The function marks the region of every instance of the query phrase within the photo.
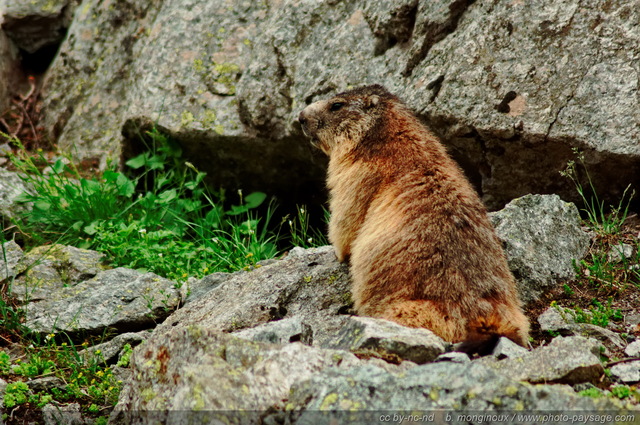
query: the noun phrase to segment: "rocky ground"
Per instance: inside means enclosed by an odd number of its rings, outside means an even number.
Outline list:
[[[529,351],[503,338],[491,356],[471,359],[425,329],[410,329],[384,320],[352,316],[347,268],[336,261],[332,248],[294,249],[278,260],[270,260],[251,271],[215,273],[200,280],[192,279],[182,287],[155,275],[122,268],[110,269],[101,263],[101,254],[66,246],[46,246],[24,253],[15,242],[4,243],[5,258],[0,266],[5,284],[11,282],[9,293],[26,311],[24,324],[39,334],[92,340],[90,336],[109,335],[102,344],[87,347],[87,355],[98,352],[114,366],[126,345],[135,346],[128,367],[112,366],[124,384],[117,404],[110,416],[109,423],[187,423],[220,420],[230,423],[332,423],[350,420],[355,423],[374,423],[371,412],[383,411],[398,415],[454,412],[458,415],[522,412],[572,414],[588,412],[616,415],[636,415],[638,398],[634,385],[640,381],[640,350],[638,346],[637,281],[622,288],[596,287],[583,277],[577,280],[573,259],[589,259],[598,242],[593,233],[582,227],[576,207],[553,195],[532,195],[517,199],[491,217],[504,244],[533,328]],[[30,414],[48,421],[84,421],[78,405],[54,403]],[[59,381],[39,378],[26,381],[30,388],[65,385]],[[594,298],[607,308],[609,322],[601,321],[605,312],[593,308]],[[636,238],[632,219],[622,238]],[[523,416],[499,423],[534,423]],[[621,265],[635,257],[620,256]],[[19,348],[7,350],[19,357]]]

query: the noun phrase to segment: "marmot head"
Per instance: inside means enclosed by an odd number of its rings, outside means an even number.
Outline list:
[[[380,85],[370,85],[361,87],[338,94],[329,99],[316,102],[306,107],[299,115],[299,121],[306,136],[310,138],[313,145],[319,148],[328,155],[338,147],[353,148],[380,125],[380,121],[389,102],[399,102],[399,99]]]

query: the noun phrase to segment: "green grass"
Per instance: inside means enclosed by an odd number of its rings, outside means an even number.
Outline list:
[[[628,214],[631,201],[635,194],[634,190],[629,194],[630,185],[625,189],[621,198],[617,205],[611,205],[607,208],[604,201],[599,198],[590,175],[586,167],[584,153],[575,148],[573,150],[578,162],[574,160],[569,161],[564,171],[560,174],[572,180],[581,199],[584,206],[582,210],[586,215],[588,224],[596,233],[604,235],[614,235],[619,233]],[[583,186],[579,177],[578,166],[584,169],[587,182],[587,187]]]
[[[32,209],[16,225],[30,246],[54,242],[72,245],[104,252],[113,266],[123,266],[155,273],[176,281],[184,281],[189,276],[200,277],[216,271],[235,271],[251,267],[261,260],[274,257],[277,253],[277,234],[269,230],[272,208],[260,219],[254,211],[267,199],[264,193],[239,194],[240,204],[225,208],[225,191],[214,193],[206,188],[203,182],[205,175],[189,163],[182,160],[180,148],[168,138],[154,130],[148,134],[152,143],[148,151],[126,161],[127,173],[109,169],[99,177],[84,178],[71,161],[60,159],[43,169],[42,164],[47,162],[42,154],[35,158],[23,152],[11,157],[12,163],[22,174],[26,184],[34,189],[31,193],[24,193],[18,201],[32,205]],[[19,141],[12,139],[13,143],[21,149]]]
[[[291,245],[306,248],[317,247],[330,244],[325,234],[321,231],[315,228],[311,227],[308,209],[304,206],[298,206],[296,216],[290,219],[288,217],[284,218],[288,225],[289,229]],[[324,219],[325,225],[329,220],[329,214],[328,210],[324,209]]]
[[[640,288],[640,242],[636,238],[623,235],[624,225],[629,213],[630,204],[635,194],[628,186],[617,204],[606,207],[604,202],[599,197],[585,163],[584,153],[574,149],[576,160],[569,161],[566,169],[560,173],[574,183],[576,190],[583,202],[582,211],[586,217],[585,224],[595,233],[596,237],[586,258],[574,262],[574,267],[577,279],[602,293],[609,294],[619,294],[624,291],[630,286]],[[610,254],[619,250],[620,243],[627,243],[634,247],[634,254],[629,258],[614,259]],[[586,179],[586,186],[581,183],[580,174]]]

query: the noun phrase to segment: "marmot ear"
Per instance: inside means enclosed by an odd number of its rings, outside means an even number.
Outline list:
[[[372,95],[368,97],[365,102],[365,108],[368,109],[372,108],[376,106],[380,103],[380,97],[376,95]]]

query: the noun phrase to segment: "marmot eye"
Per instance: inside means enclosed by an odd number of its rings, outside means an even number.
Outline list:
[[[333,111],[337,111],[343,107],[344,106],[344,102],[335,102],[330,106],[330,110]]]

